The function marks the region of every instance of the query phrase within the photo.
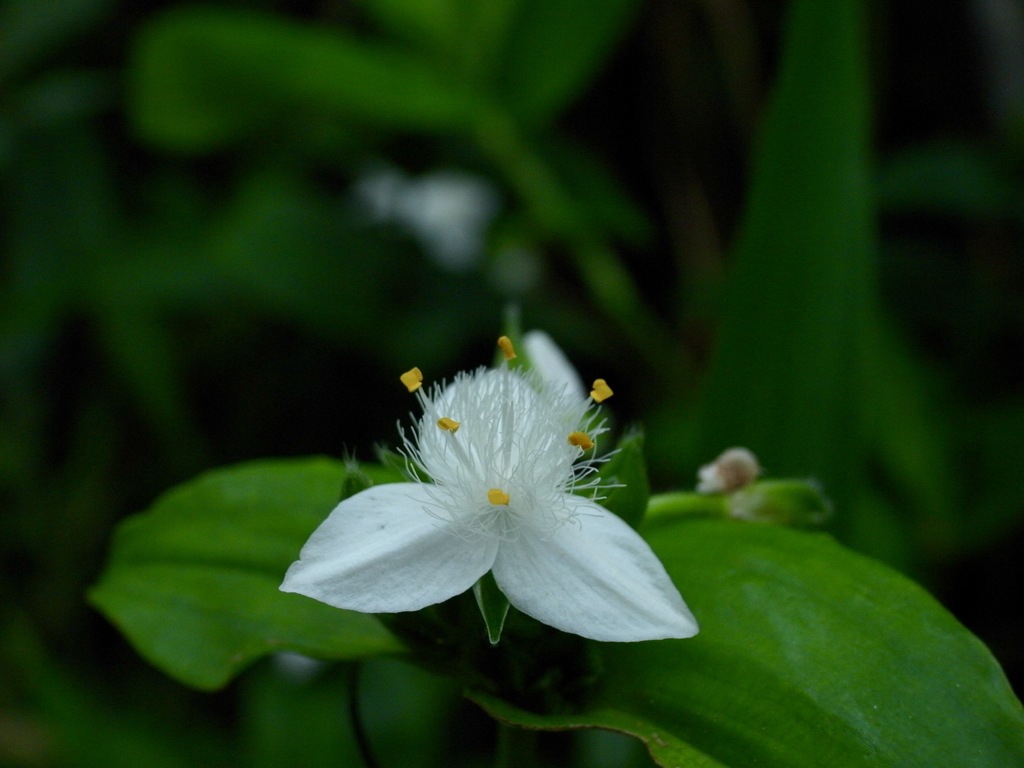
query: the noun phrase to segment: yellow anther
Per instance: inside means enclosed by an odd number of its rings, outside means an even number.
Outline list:
[[[497,488],[492,488],[487,493],[487,497],[490,504],[495,505],[508,505],[510,500],[509,494]]]
[[[453,433],[455,433],[458,429],[461,423],[447,417],[442,417],[437,422],[437,426],[443,430]]]
[[[400,379],[407,388],[410,393],[414,392],[421,386],[423,379],[423,375],[421,371],[418,367],[414,367],[400,376]]]
[[[596,379],[593,384],[593,388],[590,394],[591,398],[597,403],[600,403],[612,396],[613,392],[604,379]]]
[[[581,431],[574,431],[568,435],[568,441],[571,445],[579,447],[586,451],[591,449],[594,447],[594,443],[588,435]]]
[[[511,360],[517,357],[516,351],[510,338],[503,335],[497,340],[497,344],[501,349],[504,355],[506,361]]]

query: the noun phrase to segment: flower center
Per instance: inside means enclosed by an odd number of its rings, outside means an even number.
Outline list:
[[[513,536],[525,526],[547,535],[576,516],[571,494],[587,493],[592,496],[600,489],[595,473],[603,459],[583,456],[596,447],[595,439],[606,430],[592,406],[613,394],[604,380],[596,380],[589,399],[507,364],[517,356],[511,339],[503,336],[497,341],[505,360],[499,367],[460,374],[451,383],[431,386],[429,392],[422,386],[423,374],[417,367],[401,375],[402,382],[418,399],[423,412],[410,437],[402,430],[403,452],[415,477],[429,487],[432,502],[426,512],[450,524],[458,534]]]
[[[487,491],[487,498],[489,503],[496,506],[508,506],[510,499],[510,495],[498,488],[493,488]]]

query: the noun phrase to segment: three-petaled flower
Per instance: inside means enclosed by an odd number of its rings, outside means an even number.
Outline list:
[[[423,410],[410,435],[402,432],[405,453],[414,476],[413,481],[373,486],[341,502],[315,531],[286,575],[281,590],[300,593],[337,607],[372,613],[413,611],[449,599],[469,589],[489,571],[514,608],[550,626],[596,640],[625,641],[689,637],[697,633],[697,624],[654,552],[628,524],[593,500],[600,486],[595,474],[601,460],[593,457],[597,438],[605,431],[593,405],[612,394],[604,380],[597,380],[589,398],[582,393],[575,373],[548,337],[533,333],[524,340],[537,371],[530,373],[505,365],[458,375],[450,384],[423,389],[418,368],[401,377]],[[509,360],[516,354],[504,336],[499,343]]]

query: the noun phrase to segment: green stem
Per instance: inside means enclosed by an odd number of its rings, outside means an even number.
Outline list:
[[[652,496],[649,500],[644,521],[645,525],[681,518],[722,518],[728,516],[729,508],[727,497],[719,494],[709,495],[690,492],[671,492]]]
[[[351,663],[349,671],[348,689],[349,697],[349,712],[351,724],[357,746],[366,768],[378,768],[378,764],[363,723],[359,702],[359,679],[360,663]]]

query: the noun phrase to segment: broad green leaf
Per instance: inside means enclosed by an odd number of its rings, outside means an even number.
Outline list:
[[[988,650],[919,586],[877,562],[847,550],[825,535],[735,521],[693,519],[652,529],[647,537],[701,623],[701,634],[689,640],[599,646],[604,679],[575,713],[550,715],[527,712],[490,697],[476,697],[494,716],[530,728],[602,727],[622,731],[642,739],[659,765],[760,766],[767,768],[969,765],[1010,768],[1024,762],[1024,711]]]
[[[578,95],[627,29],[638,4],[633,0],[598,0],[582,3],[577,0],[519,0],[511,16],[502,58],[499,64],[499,90],[503,93],[505,103],[518,120],[530,124],[547,122],[552,119]]]
[[[432,69],[428,62],[407,51],[356,37],[341,30],[316,27],[257,13],[213,8],[183,8],[161,15],[141,32],[132,62],[131,114],[140,132],[149,140],[179,149],[206,149],[237,138],[313,116],[329,117],[358,125],[409,130],[456,130],[465,127],[480,107],[474,98]]]
[[[345,659],[400,652],[402,647],[373,616],[339,610],[301,596],[279,592],[280,580],[310,534],[338,502],[343,489],[358,487],[364,474],[375,480],[393,480],[391,471],[368,466],[357,469],[323,458],[257,462],[211,472],[166,493],[146,512],[128,519],[118,527],[106,570],[89,594],[90,601],[117,625],[143,656],[167,673],[190,685],[210,689],[220,687],[254,659],[273,651],[290,650],[318,657]]]
[[[657,764],[664,766],[681,766],[685,768],[728,768],[725,764],[716,761],[676,736],[667,728],[659,728],[652,723],[625,711],[613,708],[588,710],[579,714],[554,714],[544,715],[517,708],[490,694],[474,691],[469,696],[499,721],[523,728],[539,730],[573,730],[589,728],[598,728],[634,736],[644,742]]]
[[[625,434],[616,447],[616,451],[608,461],[600,467],[599,476],[602,482],[613,485],[603,492],[604,498],[599,503],[613,512],[635,528],[640,525],[647,507],[650,491],[643,451],[643,433],[637,429]]]
[[[842,507],[860,478],[864,448],[860,417],[866,336],[874,309],[873,238],[867,151],[869,122],[866,87],[863,4],[855,0],[828,3],[800,0],[792,4],[779,77],[773,99],[766,113],[754,167],[748,206],[737,243],[722,312],[723,320],[702,408],[697,460],[708,460],[730,445],[743,445],[756,452],[772,476],[815,476]]]

